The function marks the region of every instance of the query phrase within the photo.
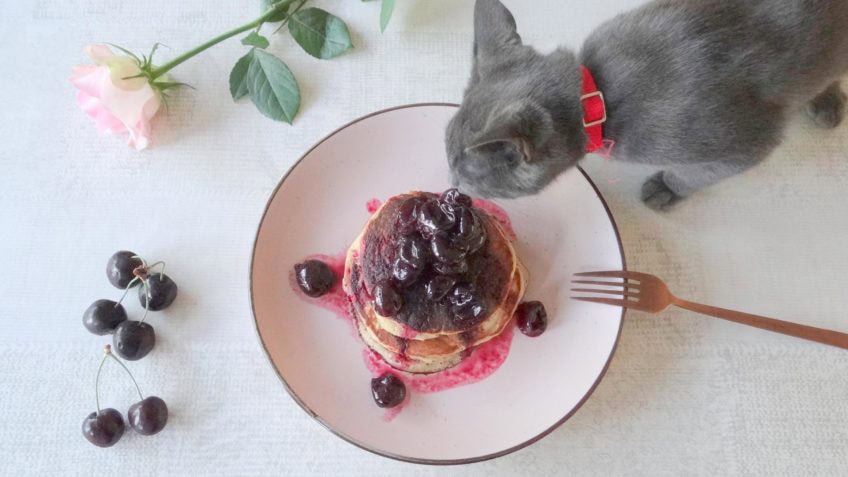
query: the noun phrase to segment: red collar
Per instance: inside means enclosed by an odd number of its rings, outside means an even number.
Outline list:
[[[581,101],[583,108],[583,123],[588,139],[586,146],[586,152],[589,153],[597,151],[603,148],[603,125],[607,119],[605,103],[602,92],[598,90],[593,77],[587,67],[581,65],[582,79],[583,79]]]

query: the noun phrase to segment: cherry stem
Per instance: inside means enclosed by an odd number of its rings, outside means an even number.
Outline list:
[[[141,401],[144,399],[139,387],[133,375],[130,371],[125,365],[122,361],[112,354],[110,350],[107,350],[106,354],[113,359],[124,369],[131,379],[136,388],[137,392]],[[105,361],[105,356],[104,359]]]
[[[149,302],[150,298],[149,291],[149,287],[148,283],[149,279],[146,279],[142,281],[143,290],[145,298],[145,307],[144,305],[145,310],[142,318],[139,323],[143,323],[148,315],[149,311]]]
[[[95,386],[95,392],[97,415],[101,414],[100,413],[99,396],[99,380],[103,366],[107,358],[111,353],[108,347],[107,347],[99,365],[96,377]]]
[[[145,268],[149,268],[146,261],[143,257],[136,255],[135,255],[130,258],[134,258],[139,260],[142,262],[142,266]]]
[[[162,279],[162,275],[164,274],[165,266],[166,268],[166,264],[165,262],[160,260],[146,267],[148,270],[152,269],[157,266],[161,265],[161,269],[159,273],[160,277],[159,277],[161,281]]]
[[[116,304],[115,307],[116,308],[120,305],[127,295],[129,291],[133,286],[140,278],[136,276],[128,283],[122,296]]]

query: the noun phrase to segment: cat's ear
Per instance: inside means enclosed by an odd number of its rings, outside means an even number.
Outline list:
[[[537,158],[536,151],[554,134],[553,121],[548,111],[529,101],[523,101],[509,104],[495,109],[490,116],[483,131],[476,136],[470,147],[466,148],[467,152],[486,157],[500,157],[510,160],[516,158],[528,163],[534,162]]]
[[[498,0],[477,0],[474,13],[474,52],[475,68],[474,75],[478,74],[477,67],[481,61],[485,62],[487,59],[496,57],[505,47],[521,44],[521,39],[516,30],[516,23],[514,17],[504,5]]]

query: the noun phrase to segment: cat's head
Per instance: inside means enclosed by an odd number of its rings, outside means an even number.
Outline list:
[[[586,138],[582,125],[580,66],[572,53],[559,49],[545,56],[522,44],[513,16],[498,0],[477,0],[474,15],[475,36],[471,80],[465,92],[462,105],[447,128],[447,152],[453,184],[467,191],[485,197],[515,197],[537,193],[583,156]]]

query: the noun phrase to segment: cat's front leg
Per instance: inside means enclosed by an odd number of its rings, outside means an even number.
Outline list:
[[[824,128],[829,129],[837,127],[842,121],[846,112],[846,102],[848,99],[842,90],[839,82],[834,82],[824,91],[808,103],[807,112],[817,125]]]
[[[676,166],[670,169],[658,172],[646,180],[642,187],[641,196],[642,201],[650,208],[656,210],[667,210],[684,198],[703,188],[714,184],[723,179],[739,173],[757,164],[761,160],[741,159],[735,159],[693,164],[684,166]]]
[[[666,210],[681,200],[682,197],[670,189],[670,187],[665,183],[664,178],[666,171],[660,171],[647,179],[642,187],[641,194],[642,201],[650,208],[656,210]]]

